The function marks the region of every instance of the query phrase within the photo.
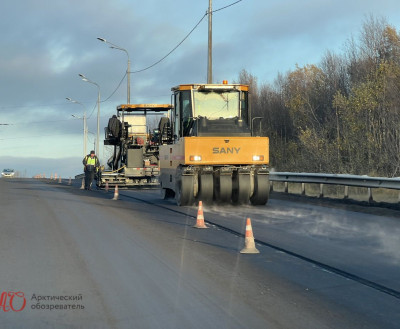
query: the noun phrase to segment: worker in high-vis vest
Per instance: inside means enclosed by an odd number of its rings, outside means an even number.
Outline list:
[[[86,155],[83,161],[85,176],[85,189],[87,190],[91,190],[91,185],[94,178],[95,173],[98,171],[100,164],[98,159],[96,155],[95,156],[95,151],[91,151],[89,155]]]

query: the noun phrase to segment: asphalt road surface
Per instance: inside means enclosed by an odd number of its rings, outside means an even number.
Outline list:
[[[274,199],[265,207],[218,207],[205,205],[205,215],[209,230],[195,229],[196,207],[179,208],[153,191],[120,191],[120,200],[112,200],[112,193],[82,190],[78,187],[56,182],[25,179],[0,179],[0,328],[273,328],[397,328],[400,321],[399,279],[400,221],[396,213],[375,214]],[[260,254],[246,255],[238,253],[244,247],[244,225],[246,216],[252,218],[255,238],[273,245],[257,244]],[[390,294],[353,279],[331,272],[306,259],[324,263],[395,292]]]

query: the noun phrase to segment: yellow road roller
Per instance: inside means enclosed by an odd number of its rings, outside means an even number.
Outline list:
[[[159,180],[165,198],[174,197],[179,206],[191,205],[200,201],[207,204],[214,203],[225,203],[263,205],[267,203],[269,195],[269,138],[261,136],[261,117],[253,117],[249,105],[249,85],[237,84],[229,84],[225,81],[221,84],[187,84],[179,85],[171,89],[173,93],[173,105],[168,118],[163,118],[159,126],[161,139],[159,149],[160,173]]]

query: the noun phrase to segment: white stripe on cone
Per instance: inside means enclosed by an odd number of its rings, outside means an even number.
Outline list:
[[[205,225],[203,211],[202,201],[199,201],[199,204],[197,217],[196,224],[192,227],[199,228],[203,228],[201,229],[207,228],[209,228]]]
[[[112,200],[118,200],[119,193],[118,190],[118,185],[116,185],[115,188],[114,192],[114,196]]]
[[[259,253],[259,250],[255,247],[255,243],[252,229],[251,222],[250,218],[247,218],[246,223],[245,242],[245,246],[240,252],[240,253],[255,254]]]

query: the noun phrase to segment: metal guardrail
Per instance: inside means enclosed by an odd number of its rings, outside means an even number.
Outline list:
[[[325,184],[336,185],[341,185],[345,187],[344,198],[349,198],[348,190],[349,186],[356,187],[363,187],[368,189],[368,196],[369,202],[373,202],[372,188],[382,188],[398,190],[400,191],[400,178],[394,178],[376,177],[352,175],[340,174],[309,173],[278,172],[270,172],[270,182],[285,182],[285,192],[288,193],[288,183],[301,183],[301,194],[305,196],[305,183],[320,184],[320,197],[324,197],[324,193],[323,189]],[[271,184],[271,189],[273,189],[273,184]],[[399,196],[399,202],[400,200],[400,194]]]
[[[308,173],[282,172],[270,172],[269,177],[271,184],[271,192],[273,189],[273,182],[281,182],[285,183],[285,193],[288,193],[288,183],[297,183],[301,184],[301,194],[306,195],[305,184],[319,184],[320,188],[319,198],[324,196],[324,185],[340,185],[344,186],[344,197],[345,199],[349,198],[349,187],[360,187],[368,189],[368,201],[373,202],[372,188],[381,188],[399,190],[399,203],[400,201],[400,177],[398,178],[375,177],[343,174]],[[75,179],[80,179],[84,178],[84,173],[75,176]]]

